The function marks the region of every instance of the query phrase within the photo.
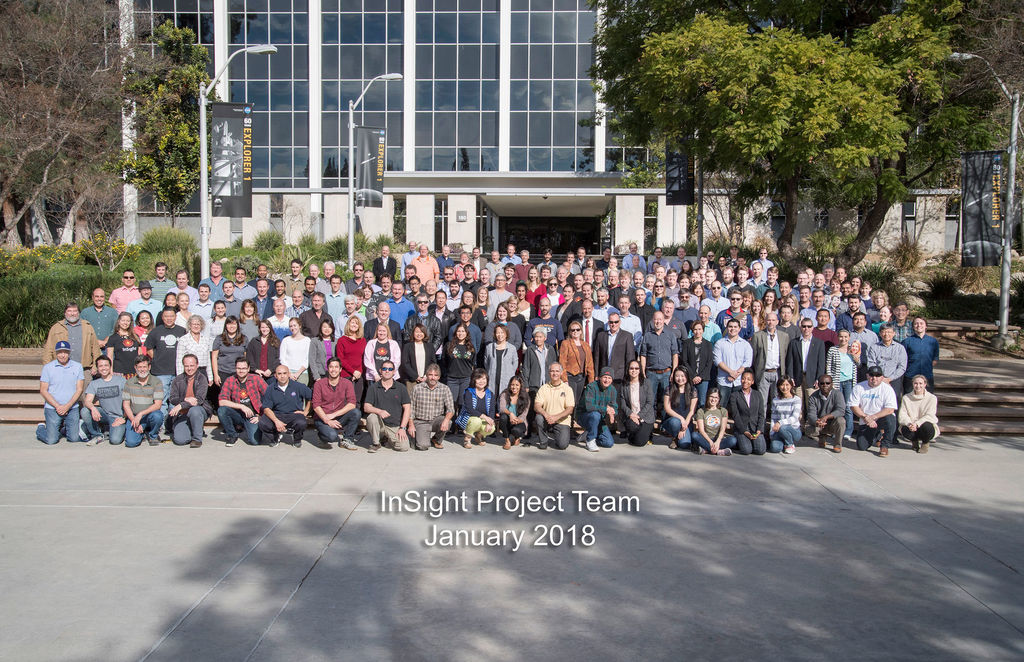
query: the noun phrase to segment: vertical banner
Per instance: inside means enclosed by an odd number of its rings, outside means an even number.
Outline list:
[[[374,127],[355,127],[355,152],[357,161],[355,203],[356,207],[372,207],[379,208],[383,206],[383,181],[385,169],[386,133],[384,128]]]
[[[211,174],[210,179],[211,211],[213,216],[248,217],[252,216],[252,167],[253,117],[251,104],[212,103]]]
[[[694,170],[694,160],[685,152],[685,146],[681,149],[674,149],[666,144],[666,204],[670,206],[683,205],[691,205],[695,203]]]
[[[962,266],[994,266],[1000,263],[1002,244],[1003,219],[1002,200],[1002,153],[998,151],[981,151],[962,154]]]

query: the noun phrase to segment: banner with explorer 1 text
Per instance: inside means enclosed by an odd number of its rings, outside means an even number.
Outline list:
[[[355,128],[356,181],[355,186],[355,206],[381,208],[383,204],[383,180],[385,169],[386,141],[386,132],[384,128],[359,126]]]
[[[252,217],[252,176],[253,108],[252,104],[226,103],[212,103],[211,108],[211,168],[210,179],[211,211],[213,216],[230,217]]]
[[[962,266],[993,266],[1000,264],[1004,215],[1002,208],[1002,174],[1003,154],[999,151],[965,152],[962,157]]]

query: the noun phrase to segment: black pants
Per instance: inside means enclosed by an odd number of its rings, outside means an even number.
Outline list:
[[[648,422],[634,423],[632,419],[627,416],[622,419],[624,427],[624,432],[623,436],[627,439],[628,443],[635,446],[645,446],[652,437],[654,427],[653,423]]]
[[[307,420],[306,416],[300,413],[289,412],[287,413],[275,413],[276,417],[286,425],[286,430],[293,434],[295,441],[300,441],[307,427]],[[273,421],[264,414],[260,418],[258,424],[259,429],[266,435],[275,435],[270,438],[276,438],[278,431]]]
[[[574,422],[578,422],[578,416],[577,412],[581,411],[582,407],[582,397],[583,391],[586,385],[586,378],[585,374],[581,374],[575,375],[571,374],[567,374],[567,381],[573,393],[575,405],[572,416]]]
[[[735,430],[734,435],[737,441],[736,452],[741,455],[765,455],[767,448],[767,441],[764,434],[759,434],[752,440],[741,432]]]
[[[913,442],[927,443],[933,440],[937,434],[935,428],[931,422],[925,422],[919,426],[916,431],[912,431],[906,426],[900,426],[900,435]]]
[[[510,424],[510,417],[506,414],[500,414],[498,418],[498,428],[503,438],[518,439],[524,438],[527,434],[527,423]]]

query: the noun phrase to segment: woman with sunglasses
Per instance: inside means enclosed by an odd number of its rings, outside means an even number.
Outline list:
[[[558,361],[563,367],[565,378],[573,392],[575,403],[582,403],[582,395],[584,387],[595,379],[595,373],[593,357],[591,347],[582,339],[582,324],[577,320],[573,320],[569,325],[568,337],[561,343]],[[573,419],[578,420],[577,411],[582,410],[578,406],[573,413]]]

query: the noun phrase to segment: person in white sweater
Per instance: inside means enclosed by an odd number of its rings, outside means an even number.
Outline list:
[[[279,352],[279,361],[288,367],[293,380],[298,381],[309,367],[309,354],[310,338],[301,334],[301,325],[298,318],[292,317],[289,321],[289,330],[291,335],[282,339]]]
[[[903,395],[900,409],[898,413],[899,432],[901,436],[911,442],[914,450],[920,453],[927,453],[931,442],[940,435],[937,416],[937,399],[935,395],[927,391],[927,379],[921,375],[915,375],[912,380],[912,392]]]

